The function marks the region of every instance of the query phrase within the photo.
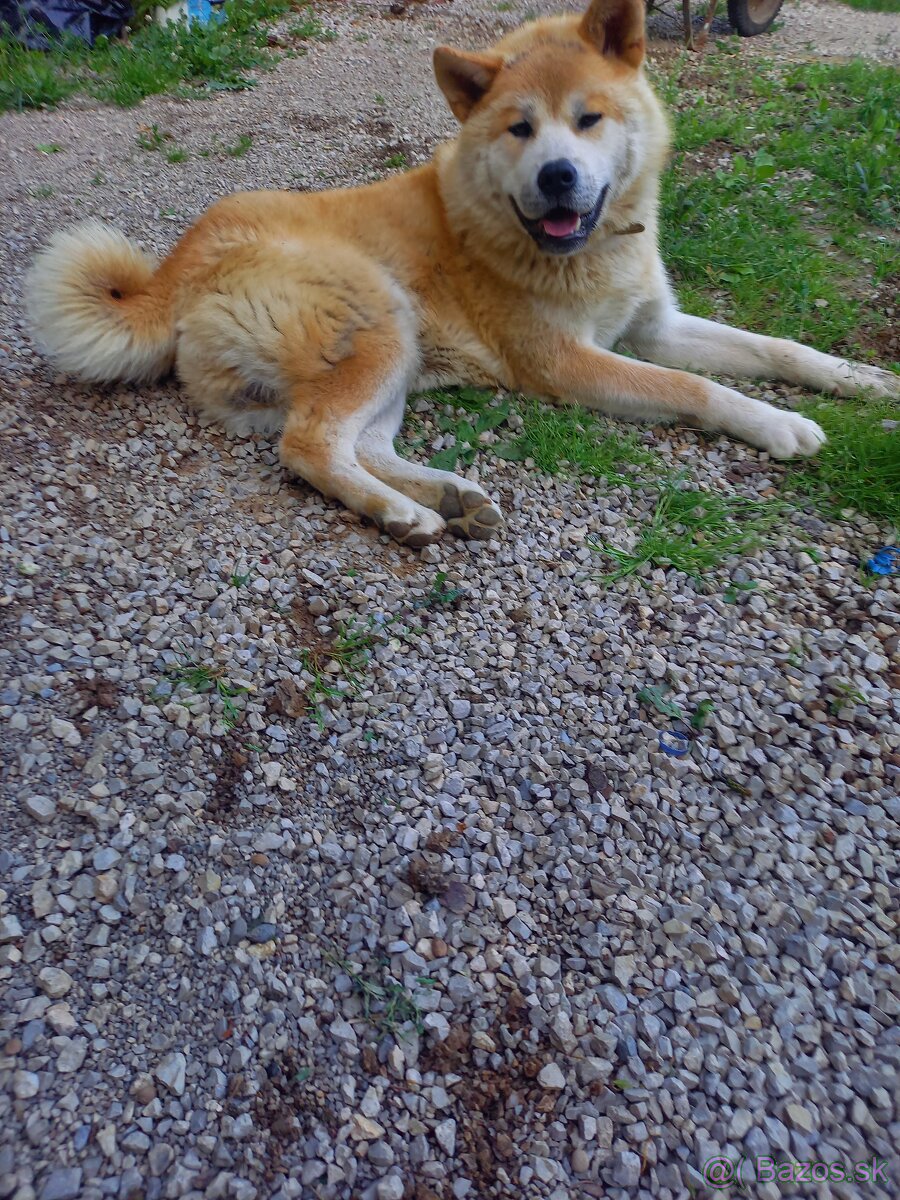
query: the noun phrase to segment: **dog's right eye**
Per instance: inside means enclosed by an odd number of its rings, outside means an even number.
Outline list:
[[[514,137],[524,139],[530,137],[533,131],[531,125],[526,121],[521,121],[509,127],[509,131]]]

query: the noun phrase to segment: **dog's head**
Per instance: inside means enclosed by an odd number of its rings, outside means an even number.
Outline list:
[[[640,70],[644,55],[644,0],[594,0],[584,17],[553,17],[527,25],[501,41],[490,53],[472,54],[441,46],[434,53],[436,79],[462,128],[458,142],[459,161],[476,203],[491,207],[484,226],[489,227],[501,216],[518,225],[544,253],[567,256],[584,248],[612,202],[632,182],[640,168],[640,147],[635,144],[641,96],[648,92]]]

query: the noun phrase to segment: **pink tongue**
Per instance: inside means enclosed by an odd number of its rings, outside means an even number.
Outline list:
[[[573,213],[561,218],[553,219],[544,218],[541,223],[544,232],[551,237],[563,237],[574,233],[580,222],[579,214]]]

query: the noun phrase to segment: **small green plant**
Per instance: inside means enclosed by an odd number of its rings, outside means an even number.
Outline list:
[[[764,535],[770,531],[784,511],[784,506],[774,501],[764,501],[697,490],[689,487],[683,473],[662,483],[652,520],[640,532],[633,550],[627,551],[596,542],[590,544],[617,564],[616,569],[601,578],[608,584],[635,573],[644,566],[673,567],[697,579],[722,565],[727,558],[745,553],[759,544]]]
[[[467,408],[465,416],[442,414],[437,418],[437,423],[442,432],[452,435],[453,444],[440,450],[430,458],[429,465],[433,468],[452,471],[461,463],[470,467],[482,445],[482,435],[500,427],[508,420],[511,406],[506,402],[494,407],[485,407],[480,410],[473,405],[473,397],[476,404],[492,397],[492,393],[481,392],[477,389],[461,389],[459,393],[449,399],[455,403],[467,401],[474,406]]]
[[[384,641],[388,630],[401,619],[398,614],[390,618],[370,616],[362,624],[354,618],[340,624],[338,633],[331,647],[324,649],[304,649],[299,657],[302,665],[312,678],[307,687],[307,699],[310,715],[320,729],[324,728],[325,702],[359,694],[373,649]]]
[[[245,572],[240,572],[236,569],[229,575],[229,586],[235,588],[240,588],[246,585],[252,576],[252,569],[249,569]]]
[[[176,147],[166,152],[167,161],[174,164],[183,162],[188,160],[189,156],[188,152],[181,148]]]
[[[61,152],[62,147],[54,142],[49,144],[40,144],[36,146],[36,150],[41,153],[49,155]]]
[[[667,698],[667,693],[672,689],[669,684],[664,683],[657,685],[649,685],[642,688],[637,694],[638,701],[646,706],[651,707],[662,714],[675,719],[683,719],[682,711],[677,703]]]
[[[221,146],[222,153],[230,157],[236,158],[244,156],[252,146],[252,136],[247,134],[241,134],[238,139],[237,142],[230,146]]]
[[[800,668],[806,659],[807,655],[807,649],[802,639],[798,643],[792,646],[789,650],[786,656],[786,662],[790,665],[796,668]]]
[[[429,609],[453,605],[464,593],[464,589],[453,587],[448,587],[446,582],[448,577],[446,572],[438,572],[430,589],[422,599],[416,601],[413,607]]]
[[[95,186],[99,186],[103,185],[106,181],[105,177],[100,171],[94,174],[90,182]]]
[[[859,690],[856,686],[848,681],[838,681],[831,682],[831,689],[833,697],[829,705],[829,711],[832,716],[838,716],[843,709],[852,705],[861,704],[866,705],[867,699],[864,693]]]
[[[175,688],[183,687],[189,692],[199,695],[214,692],[222,702],[223,714],[223,722],[228,729],[234,728],[240,719],[241,711],[235,702],[238,697],[248,694],[251,690],[250,686],[231,683],[227,676],[225,667],[201,663],[190,655],[183,649],[178,649],[176,661],[166,667],[166,672]]]
[[[336,39],[338,35],[334,31],[325,29],[322,23],[315,14],[310,5],[300,10],[299,15],[301,19],[288,27],[287,31],[290,36],[303,40],[313,40],[330,41]]]
[[[49,198],[54,195],[54,188],[49,185],[41,185],[33,190],[32,195],[36,198],[42,199]]]
[[[716,707],[714,702],[710,699],[706,699],[699,702],[693,712],[690,721],[691,728],[699,733],[705,728],[708,723],[710,718]]]
[[[376,93],[374,99],[376,104],[380,106],[384,106],[387,102],[385,97],[379,93]]]
[[[732,604],[736,604],[741,596],[757,590],[759,585],[757,581],[732,581],[723,591],[723,600],[727,603]]]
[[[173,136],[170,132],[161,130],[155,123],[150,126],[140,129],[136,140],[139,147],[148,152],[161,150],[165,145],[167,141],[172,140]]]
[[[408,160],[404,152],[399,151],[389,156],[385,161],[385,167],[389,169],[404,169],[408,168],[409,164]]]
[[[423,1015],[411,993],[400,983],[385,973],[380,978],[349,970],[354,989],[362,998],[364,1018],[378,1029],[397,1038],[402,1026],[410,1023],[420,1035],[424,1031]],[[418,976],[417,983],[422,987],[435,987],[435,981],[426,976]]]

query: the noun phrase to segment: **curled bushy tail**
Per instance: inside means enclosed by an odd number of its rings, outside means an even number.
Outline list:
[[[153,284],[157,261],[132,244],[123,234],[95,219],[56,234],[38,255],[25,280],[25,303],[33,333],[48,357],[60,369],[85,381],[144,380],[160,377],[170,369],[174,359],[175,329],[169,294]]]

